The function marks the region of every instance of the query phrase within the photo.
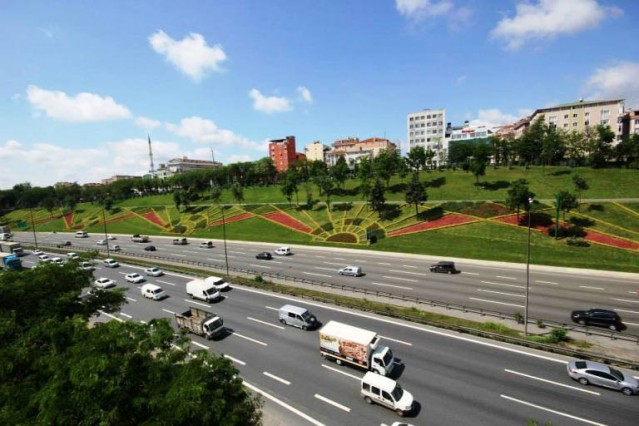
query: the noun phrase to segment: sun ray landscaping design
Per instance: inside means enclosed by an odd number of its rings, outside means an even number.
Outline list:
[[[294,230],[305,233],[310,233],[314,230],[305,224],[300,222],[289,215],[280,211],[276,211],[264,214],[263,213],[262,217],[268,220],[273,222],[287,227]]]
[[[210,228],[211,227],[221,225],[222,225],[224,221],[225,224],[236,222],[238,222],[244,220],[249,219],[255,216],[254,214],[248,212],[244,212],[244,213],[237,214],[229,217],[225,217],[224,220],[220,219],[209,223]]]
[[[166,227],[166,223],[161,219],[154,209],[151,209],[143,213],[138,213],[138,215],[145,219],[149,222],[160,228],[164,229]]]
[[[436,229],[467,224],[477,222],[479,219],[454,213],[449,213],[440,218],[433,220],[414,224],[398,229],[387,232],[387,237],[395,237],[410,234]]]

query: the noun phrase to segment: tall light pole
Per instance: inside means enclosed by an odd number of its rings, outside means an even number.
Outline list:
[[[107,257],[109,257],[110,253],[109,242],[107,231],[107,228],[105,214],[105,210],[103,206],[102,211],[103,218],[104,232],[106,244],[107,253]]]
[[[225,224],[224,205],[221,205],[222,215],[223,232],[224,248],[225,259],[226,271],[227,276],[229,276],[229,269],[227,251],[226,235]]]
[[[35,225],[33,217],[33,212],[31,207],[29,210],[30,211],[30,215],[32,228],[34,239],[35,247],[37,250],[38,246],[36,233],[35,226]]]
[[[529,297],[530,259],[531,237],[531,210],[533,201],[533,197],[528,197],[528,229],[527,252],[526,275],[525,305],[524,320],[524,332],[525,336],[528,336],[528,315]]]

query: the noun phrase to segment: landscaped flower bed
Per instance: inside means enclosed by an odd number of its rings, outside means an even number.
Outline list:
[[[225,223],[229,223],[241,221],[247,219],[254,217],[254,214],[246,212],[247,213],[243,213],[229,217],[225,217],[224,222]],[[223,223],[222,219],[212,222],[209,223],[209,226],[213,226],[222,225]]]
[[[150,222],[159,227],[163,228],[165,225],[164,221],[156,214],[154,210],[150,210],[140,215]]]
[[[262,217],[266,219],[279,224],[301,232],[310,233],[314,230],[307,225],[300,222],[288,215],[279,211],[276,211],[271,213],[265,214]]]
[[[387,237],[393,237],[420,232],[428,230],[460,225],[475,222],[478,220],[471,217],[455,214],[448,214],[440,218],[432,221],[423,222],[388,232]]]

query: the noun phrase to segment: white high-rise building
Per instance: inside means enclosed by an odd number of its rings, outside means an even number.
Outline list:
[[[447,154],[446,153],[447,149],[445,136],[446,126],[446,113],[445,109],[424,109],[422,111],[408,114],[407,119],[407,142],[408,140],[407,153],[414,147],[422,146],[427,150],[435,151],[434,161],[438,164],[445,163]]]

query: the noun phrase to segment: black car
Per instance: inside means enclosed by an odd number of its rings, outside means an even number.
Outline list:
[[[144,248],[145,251],[156,251],[156,247],[152,245],[149,245]]]
[[[454,262],[448,261],[441,261],[437,263],[430,266],[430,270],[431,272],[440,273],[446,273],[451,274],[460,272],[456,269]]]
[[[271,260],[272,258],[272,256],[270,252],[261,252],[256,255],[256,259],[267,260]]]
[[[591,325],[605,327],[618,331],[624,328],[624,326],[620,317],[615,311],[602,309],[592,309],[588,310],[576,310],[571,313],[571,317],[572,321],[581,325]]]

